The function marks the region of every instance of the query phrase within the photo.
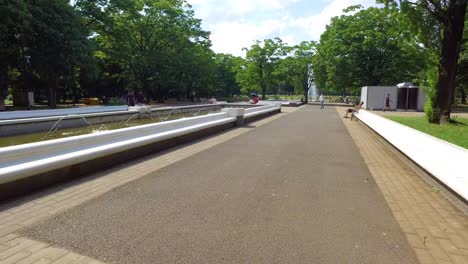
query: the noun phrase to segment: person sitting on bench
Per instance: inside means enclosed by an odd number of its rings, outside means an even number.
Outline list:
[[[344,117],[347,118],[349,113],[351,113],[351,118],[355,117],[354,116],[354,113],[358,113],[362,106],[363,106],[364,102],[363,101],[357,105],[353,108],[351,108],[347,109],[346,114]]]

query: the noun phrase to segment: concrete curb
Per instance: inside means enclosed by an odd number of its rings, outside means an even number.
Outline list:
[[[356,115],[360,120],[384,138],[408,157],[438,180],[444,184],[454,192],[466,201],[468,201],[468,170],[466,166],[468,159],[468,150],[398,123],[365,110],[361,110]]]

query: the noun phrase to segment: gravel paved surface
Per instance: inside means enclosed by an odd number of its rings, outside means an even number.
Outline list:
[[[415,257],[348,133],[334,109],[320,111],[318,106],[306,106],[299,110],[208,150],[164,168],[151,175],[116,189],[96,199],[43,222],[23,232],[30,237],[48,241],[58,246],[111,263],[362,263],[415,263]]]

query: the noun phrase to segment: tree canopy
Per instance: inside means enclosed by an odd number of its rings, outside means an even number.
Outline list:
[[[424,51],[418,44],[412,33],[406,26],[406,19],[397,8],[370,8],[362,10],[358,6],[349,9],[343,16],[333,18],[330,24],[322,35],[317,47],[317,54],[314,58],[314,71],[317,85],[322,91],[327,92],[345,94],[357,94],[360,87],[370,85],[394,85],[400,82],[413,80],[419,71],[425,67]],[[355,13],[351,11],[360,10]]]
[[[273,72],[278,62],[284,54],[284,45],[281,39],[278,38],[274,39],[267,39],[262,42],[258,41],[249,48],[245,48],[246,54],[245,74],[240,74],[240,81],[248,85],[246,89],[254,90],[259,89],[262,95],[262,99],[265,100],[265,95],[267,91],[271,89],[273,82]]]
[[[437,123],[444,123],[448,122],[450,118],[451,108],[455,94],[457,69],[463,42],[463,36],[468,0],[451,0],[443,1],[421,0],[414,1],[402,0],[398,0],[401,9],[413,23],[413,27],[418,34],[425,45],[433,52],[437,66],[437,74],[430,74],[434,69],[428,69],[426,76],[430,77],[432,85],[428,100],[426,107],[426,113],[430,122]],[[383,0],[386,6],[396,6],[397,1]]]
[[[261,93],[264,100],[268,94],[302,94],[307,103],[308,90],[313,81],[322,92],[332,95],[358,95],[360,87],[370,85],[394,85],[400,82],[409,81],[419,85],[432,87],[428,105],[430,119],[436,122],[449,116],[451,104],[455,94],[465,100],[468,83],[467,70],[468,64],[466,22],[466,0],[435,1],[421,0],[377,0],[385,6],[365,9],[360,5],[348,7],[341,16],[333,18],[318,42],[306,40],[292,46],[277,37],[252,42],[251,46],[244,48],[245,57],[216,53],[211,49],[210,32],[202,29],[201,20],[196,18],[191,6],[185,0],[78,0],[74,1],[56,0],[5,0],[0,2],[0,110],[7,95],[13,95],[14,105],[28,105],[26,92],[33,91],[37,100],[47,102],[52,109],[59,101],[70,100],[74,102],[81,97],[121,97],[130,91],[143,91],[147,97],[160,102],[168,98],[187,99],[214,96],[230,97],[254,92]]]

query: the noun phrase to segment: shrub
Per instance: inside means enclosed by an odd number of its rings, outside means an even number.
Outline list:
[[[426,117],[427,120],[432,123],[439,123],[440,111],[439,109],[435,107],[435,99],[437,87],[438,71],[436,67],[432,68],[434,69],[428,71],[428,87],[424,87],[427,91],[427,100],[425,104],[424,109]]]

